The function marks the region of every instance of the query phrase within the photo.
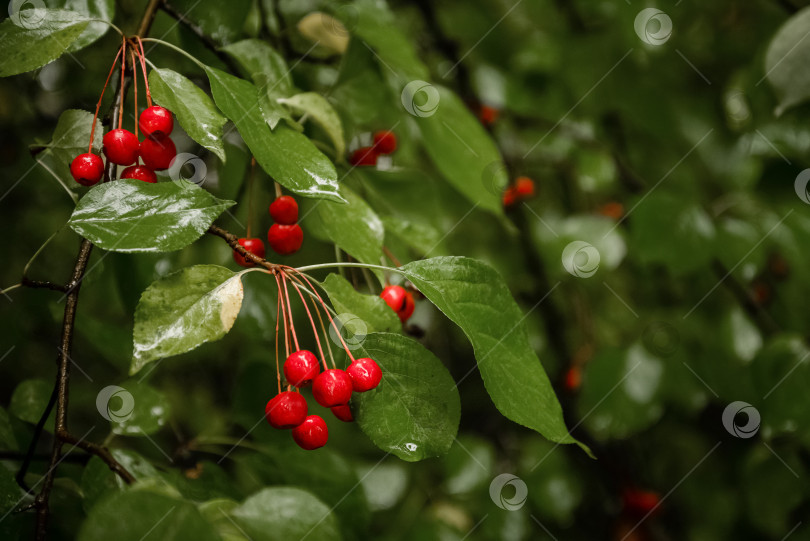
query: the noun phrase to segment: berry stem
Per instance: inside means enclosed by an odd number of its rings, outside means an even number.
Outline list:
[[[130,56],[132,68],[133,76],[134,111],[135,124],[135,128],[134,133],[137,139],[138,135],[139,124],[138,119],[138,96],[137,73],[135,55],[135,53],[131,47],[130,52]],[[136,159],[135,165],[138,165],[138,159]]]
[[[310,321],[316,342],[325,370],[328,370],[328,366],[325,357],[318,333],[318,331],[311,313],[304,297],[303,294],[298,287],[298,285],[293,282],[293,286],[295,290],[298,294],[301,299],[303,305]]]
[[[279,395],[281,392],[281,374],[279,364],[279,350],[278,346],[279,330],[279,321],[281,314],[281,299],[280,290],[279,290],[277,306],[277,313],[275,331],[275,357],[277,376],[278,389]]]
[[[103,98],[104,93],[107,87],[118,60],[122,52],[121,48],[119,48],[110,70],[110,71],[106,80],[96,107],[92,123],[91,130],[89,148],[88,153],[92,153],[93,149],[94,134],[96,126],[98,115]]]
[[[274,181],[274,185],[275,193],[277,199],[283,195],[282,189],[280,184],[279,183]]]
[[[314,309],[319,321],[321,331],[327,346],[327,351],[332,362],[332,366],[336,368],[336,364],[332,350],[329,346],[328,339],[328,335],[321,315],[320,310],[324,308],[328,309],[328,307],[319,307],[316,301],[316,295],[306,287],[302,281],[297,277],[291,274],[287,275],[293,280],[299,284],[297,287],[299,290],[303,289],[310,297]],[[324,365],[326,366],[325,358],[324,360]],[[323,352],[322,357],[323,359]]]
[[[284,294],[288,307],[288,316],[290,319],[290,325],[295,346],[296,351],[300,350],[299,344],[292,319],[292,311],[290,299],[287,286],[287,281],[286,274],[281,273],[281,279],[284,289]]]
[[[124,83],[126,67],[126,39],[125,36],[122,40],[122,57],[121,66],[120,70],[121,78],[120,88],[124,88]],[[118,129],[122,129],[123,115],[124,117],[123,108],[123,104],[124,100],[122,98],[120,101],[119,108]]]
[[[279,276],[276,273],[274,276],[276,280],[279,301],[281,305],[281,312],[277,314],[277,319],[281,318],[283,323],[285,347],[285,358],[290,356],[289,339],[289,331],[287,319],[287,309],[285,304],[282,299],[283,292]]]
[[[342,335],[334,322],[334,320],[329,312],[326,308],[326,304],[320,295],[309,280],[306,275],[291,267],[283,266],[284,269],[289,269],[302,277],[307,283],[316,295],[320,303],[323,305],[330,323],[334,328],[340,340],[343,347],[351,361],[354,363],[355,359],[344,340]]]
[[[248,209],[247,230],[246,234],[248,238],[251,238],[251,228],[253,216],[253,200],[254,202],[253,192],[256,164],[256,160],[254,156],[252,156],[248,176]]]
[[[136,36],[140,49],[139,57],[143,74],[146,92],[147,106],[150,107],[152,106],[151,92],[150,91],[146,69],[145,60],[145,54],[143,46],[141,36]]]

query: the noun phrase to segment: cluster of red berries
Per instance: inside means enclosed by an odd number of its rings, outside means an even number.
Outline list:
[[[413,295],[403,287],[396,285],[390,285],[384,288],[380,296],[397,315],[402,323],[406,322],[414,312],[415,306]]]
[[[103,138],[103,152],[109,162],[117,165],[128,166],[120,173],[120,178],[136,179],[151,183],[157,182],[155,171],[167,169],[176,155],[176,148],[169,135],[173,129],[173,115],[168,109],[152,104],[146,71],[145,60],[142,43],[138,37],[137,45],[132,43],[129,51],[133,72],[137,67],[136,56],[142,69],[145,84],[148,107],[138,116],[137,87],[137,77],[133,77],[134,87],[135,111],[138,118],[134,133],[122,128],[123,114],[123,99],[120,105],[118,127],[106,133]],[[121,57],[121,66],[120,70],[123,84],[128,43],[125,38],[116,56],[98,102],[91,129],[89,151],[73,159],[70,165],[71,174],[76,181],[85,186],[91,186],[100,181],[104,173],[104,164],[101,157],[93,153],[92,147],[98,113],[104,93],[118,61]],[[138,137],[138,127],[144,136],[141,142]]]
[[[535,187],[534,182],[530,177],[522,176],[516,179],[514,183],[506,188],[502,196],[502,200],[504,207],[510,207],[521,201],[532,197],[535,193]]]
[[[292,197],[283,195],[276,198],[269,206],[269,213],[275,222],[268,230],[267,238],[270,248],[279,255],[289,255],[298,251],[303,243],[303,231],[297,223],[299,214],[297,201]],[[264,260],[266,252],[262,239],[247,237],[238,239],[238,243],[248,252]],[[255,264],[234,249],[233,258],[235,262],[244,267],[251,267]]]
[[[324,446],[328,439],[328,428],[323,418],[316,414],[309,415],[307,402],[300,390],[311,386],[313,396],[318,404],[331,410],[340,421],[349,422],[354,421],[349,402],[354,392],[362,393],[377,388],[382,378],[382,370],[372,358],[354,358],[331,316],[328,308],[308,277],[291,267],[282,266],[275,276],[278,289],[278,315],[276,325],[276,364],[278,383],[278,394],[267,402],[265,416],[270,425],[278,429],[292,429],[292,438],[302,449],[311,450]],[[288,283],[298,294],[309,319],[324,369],[314,353],[300,348],[293,321]],[[314,311],[320,323],[321,333],[326,341],[327,335],[321,312],[326,314],[351,362],[345,370],[338,369],[327,341],[327,351],[332,363],[332,368],[327,364],[317,326],[312,315]],[[282,391],[282,372],[278,366],[279,320],[283,325],[283,339],[287,356],[282,368],[287,391]],[[302,291],[307,291],[314,310],[312,312]]]
[[[352,153],[349,159],[349,163],[353,166],[357,167],[364,166],[376,166],[379,156],[392,154],[397,148],[397,140],[396,135],[391,131],[383,130],[373,133],[373,146],[366,146],[358,148]]]

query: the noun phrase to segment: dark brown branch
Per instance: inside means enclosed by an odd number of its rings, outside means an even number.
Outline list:
[[[66,285],[65,307],[59,351],[56,384],[56,415],[53,445],[48,469],[42,481],[43,485],[35,499],[34,505],[37,511],[35,538],[38,541],[45,541],[49,510],[49,501],[56,470],[61,458],[63,444],[68,443],[81,448],[97,456],[106,462],[109,467],[127,483],[132,483],[134,478],[110,453],[106,448],[79,439],[69,433],[67,427],[68,390],[70,373],[70,358],[73,340],[75,320],[81,284],[85,274],[93,246],[89,240],[82,239],[70,281]],[[147,34],[160,4],[162,0],[149,0],[138,27],[137,35],[142,36]],[[116,123],[120,104],[124,97],[129,80],[125,80],[118,88],[108,117],[111,125]],[[105,173],[105,181],[113,180],[114,165],[108,163]]]
[[[244,247],[239,244],[237,236],[231,233],[226,230],[215,225],[211,225],[208,230],[208,233],[221,238],[234,250],[236,251],[246,259],[257,265],[261,266],[274,273],[278,272],[280,270],[280,266],[258,257],[244,249]]]
[[[24,479],[33,457],[38,443],[47,420],[56,403],[57,395],[57,386],[55,385],[53,389],[47,405],[35,428],[34,433],[20,468],[17,473],[16,478],[19,485],[27,492],[32,492],[26,483]]]
[[[67,292],[67,286],[60,284],[56,284],[48,281],[32,280],[26,276],[21,279],[21,284],[26,287],[33,288],[49,289],[62,292]]]

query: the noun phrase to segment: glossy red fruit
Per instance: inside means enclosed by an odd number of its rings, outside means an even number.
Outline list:
[[[291,391],[286,391],[279,394],[269,401],[266,406],[265,413],[267,419],[271,426],[278,429],[287,429],[296,427],[300,425],[306,420],[308,409],[306,402],[303,396],[299,393]]]
[[[139,165],[136,165],[125,168],[121,173],[119,178],[124,179],[135,179],[150,183],[157,183],[157,176],[152,170],[147,167]]]
[[[491,106],[485,105],[481,105],[478,116],[481,121],[485,126],[489,126],[493,124],[498,119],[500,112],[498,109]]]
[[[335,417],[344,422],[353,422],[354,418],[351,409],[349,405],[341,405],[330,408]]]
[[[288,255],[297,252],[301,247],[303,240],[303,232],[299,225],[295,224],[291,225],[284,225],[276,223],[272,225],[268,232],[268,242],[271,248],[280,255]]]
[[[350,157],[349,161],[351,165],[356,167],[365,166],[375,166],[379,155],[378,151],[372,147],[362,147],[355,150]]]
[[[382,371],[376,362],[370,358],[358,358],[347,367],[346,372],[350,377],[352,382],[354,392],[365,392],[376,388],[380,383],[382,376]]]
[[[504,207],[510,207],[514,205],[518,200],[520,196],[514,186],[510,186],[502,193],[502,202]]]
[[[582,372],[580,366],[573,366],[569,368],[565,375],[565,388],[570,391],[575,391],[579,389],[581,385],[582,381]]]
[[[415,303],[412,294],[400,286],[395,285],[385,287],[380,296],[397,314],[403,324],[411,317],[415,308]]]
[[[659,509],[661,502],[661,498],[658,492],[633,488],[623,490],[623,505],[626,512],[638,516],[644,516]]]
[[[144,136],[159,140],[170,135],[173,129],[173,120],[172,113],[167,109],[157,105],[153,105],[142,112],[139,118],[139,127]]]
[[[257,238],[239,238],[238,242],[246,251],[262,259],[265,259],[265,247],[263,242]],[[254,266],[254,263],[235,250],[234,250],[232,255],[235,262],[243,267],[249,268]]]
[[[296,201],[293,197],[284,195],[279,197],[272,202],[269,207],[269,213],[275,222],[282,225],[294,225],[298,220],[298,205]]]
[[[312,386],[312,390],[314,398],[320,405],[331,408],[335,406],[348,404],[353,390],[352,378],[344,371],[339,369],[331,369],[320,373],[314,380]]]
[[[112,163],[127,166],[132,164],[136,161],[139,151],[139,143],[137,137],[131,132],[125,129],[115,129],[106,133],[103,138],[103,152]]]
[[[391,154],[397,149],[397,139],[395,134],[392,131],[384,130],[374,133],[373,140],[373,147],[379,154]]]
[[[295,442],[302,448],[306,450],[313,450],[324,446],[328,440],[328,429],[324,420],[319,415],[310,415],[298,426],[292,430],[292,435]]]
[[[170,137],[166,137],[158,141],[150,138],[145,138],[140,144],[140,156],[146,166],[154,170],[163,170],[169,167],[173,158],[175,157],[177,153],[175,145]]]
[[[312,352],[305,350],[300,350],[291,354],[286,360],[283,367],[284,374],[289,384],[299,388],[307,386],[311,384],[313,379],[318,375],[320,371],[318,358]]]
[[[85,153],[79,155],[73,159],[70,165],[70,170],[73,177],[78,183],[84,186],[90,186],[95,184],[100,181],[103,176],[104,170],[104,165],[100,156],[89,153]]]
[[[515,189],[517,193],[521,198],[525,198],[532,197],[535,193],[535,187],[534,182],[530,177],[521,176],[516,179],[515,184]]]

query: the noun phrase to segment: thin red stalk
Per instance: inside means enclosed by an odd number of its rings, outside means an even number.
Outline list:
[[[299,344],[292,319],[292,311],[290,299],[287,286],[286,278],[286,274],[281,273],[281,280],[284,287],[284,293],[288,307],[288,315],[290,319],[290,323],[291,329],[296,351],[300,350]]]
[[[145,59],[145,54],[144,50],[140,36],[136,36],[140,49],[140,61],[142,69],[146,91],[146,96],[148,108],[152,106],[151,94],[148,81]]]
[[[310,298],[319,321],[320,327],[325,341],[328,340],[328,335],[320,311],[323,308],[318,306],[318,305],[314,298]],[[331,349],[327,341],[327,351],[331,360],[333,368],[336,368],[336,363]],[[288,274],[291,280],[295,281],[303,287],[306,286],[299,278],[292,274]],[[324,357],[324,364],[326,367],[326,362]],[[324,354],[321,352],[322,358]]]
[[[316,342],[325,370],[328,370],[328,366],[325,358],[323,349],[319,338],[318,331],[313,318],[309,309],[308,305],[305,300],[303,294],[300,290],[298,284],[292,283],[295,290],[299,295],[303,304],[311,324],[314,336],[315,336]]]
[[[281,300],[281,313],[280,317],[282,318],[284,328],[285,348],[286,356],[285,354],[285,359],[290,356],[289,339],[289,332],[287,318],[287,313],[286,304]],[[278,296],[280,300],[283,294],[281,283],[278,274],[275,275],[275,277],[277,284]]]
[[[279,366],[279,350],[278,346],[279,332],[279,320],[281,316],[281,295],[279,289],[278,295],[277,310],[277,314],[275,332],[275,357],[277,373],[278,391],[280,395],[281,392],[281,374]]]
[[[326,304],[316,289],[305,275],[293,267],[283,266],[283,267],[291,270],[301,277],[302,279],[306,281],[317,297],[323,306],[330,323],[335,329],[342,344],[344,349],[353,363],[355,359],[345,342],[331,315],[326,307]]]
[[[137,88],[138,90],[137,81],[137,65],[135,59],[135,54],[131,48],[130,51],[130,55],[133,73],[133,82],[134,104],[135,126],[134,132],[137,139],[138,135],[138,130],[139,126],[138,117],[138,97]],[[136,158],[136,166],[138,161]]]
[[[121,55],[121,48],[119,48],[108,75],[101,93],[95,112],[92,123],[91,130],[89,148],[88,153],[92,153],[92,149],[94,138],[94,134],[97,120],[104,93],[108,85],[110,79],[117,63],[118,59]]]
[[[124,88],[125,71],[126,57],[126,39],[124,36],[122,39],[122,60],[120,72],[121,72],[121,81],[120,88]],[[122,128],[124,105],[124,101],[125,100],[121,99],[119,108],[118,129]]]

